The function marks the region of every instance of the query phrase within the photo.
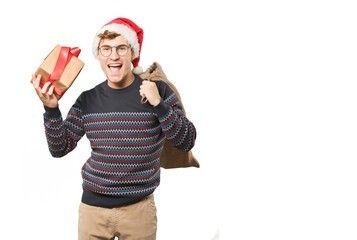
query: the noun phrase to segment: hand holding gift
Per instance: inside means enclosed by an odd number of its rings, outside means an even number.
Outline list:
[[[37,94],[42,102],[47,106],[50,107],[49,105],[57,107],[58,101],[74,81],[80,72],[84,65],[82,61],[77,58],[81,50],[77,48],[62,47],[58,44],[45,59],[36,72],[32,78],[32,82]],[[53,99],[56,98],[57,102]]]
[[[36,92],[43,104],[44,105],[48,107],[54,108],[58,106],[58,100],[53,91],[54,89],[54,85],[50,86],[51,82],[49,81],[48,81],[44,84],[42,88],[40,86],[41,75],[36,76],[35,74],[32,74],[32,83],[36,91]]]

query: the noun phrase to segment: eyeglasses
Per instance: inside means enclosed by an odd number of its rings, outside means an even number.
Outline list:
[[[111,55],[113,47],[114,48],[116,48],[116,51],[119,56],[125,56],[127,53],[130,46],[124,45],[114,46],[114,47],[106,45],[104,45],[98,48],[102,56],[107,57]]]

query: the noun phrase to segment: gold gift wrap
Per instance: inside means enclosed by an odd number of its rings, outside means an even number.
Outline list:
[[[65,67],[61,76],[59,80],[54,80],[53,84],[55,88],[54,94],[59,100],[62,96],[56,93],[56,88],[61,91],[57,92],[65,92],[72,84],[84,66],[84,62],[80,60],[75,56],[72,57]],[[54,70],[61,50],[61,46],[57,45],[49,54],[44,60],[43,62],[37,70],[35,75],[41,74],[41,83],[43,84],[48,81],[50,76]]]

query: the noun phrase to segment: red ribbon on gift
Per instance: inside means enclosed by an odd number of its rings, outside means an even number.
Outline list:
[[[81,51],[81,49],[77,47],[72,48],[68,47],[61,47],[61,48],[55,67],[53,71],[46,82],[48,81],[51,82],[50,86],[52,85],[54,81],[60,80],[62,74],[64,70],[64,69],[71,59],[74,56],[78,57]],[[62,91],[56,87],[54,87],[54,92],[61,96],[65,93]],[[40,87],[42,88],[44,84],[45,83],[40,82]]]

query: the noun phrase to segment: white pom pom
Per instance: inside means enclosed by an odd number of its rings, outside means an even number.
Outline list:
[[[140,66],[136,66],[138,67],[133,68],[132,72],[137,75],[143,73],[143,68]]]

